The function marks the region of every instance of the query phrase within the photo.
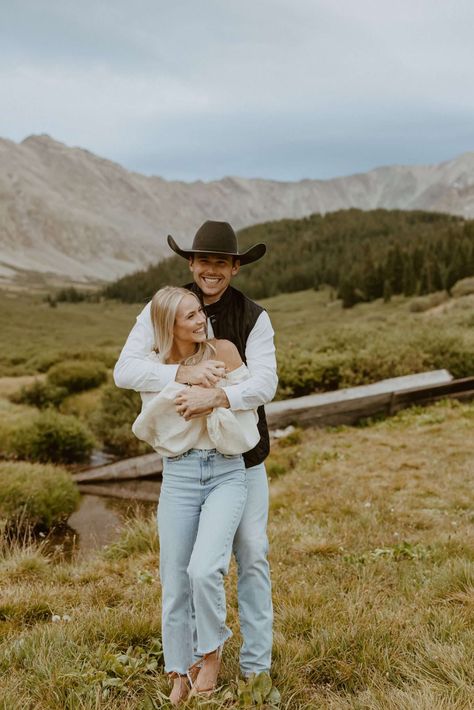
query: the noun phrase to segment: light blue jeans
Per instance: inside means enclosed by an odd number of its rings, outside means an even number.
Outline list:
[[[238,594],[240,629],[243,639],[240,655],[240,664],[242,675],[247,676],[270,670],[271,663],[273,615],[269,564],[267,558],[268,550],[267,527],[269,500],[268,482],[264,462],[246,469],[248,494],[243,514],[234,539],[233,548],[238,568]]]
[[[160,542],[160,574],[162,586],[162,638],[166,672],[185,673],[196,657],[214,651],[232,635],[226,624],[226,605],[223,579],[228,570],[234,537],[244,509],[247,495],[246,473],[242,456],[225,456],[213,450],[193,449],[179,457],[163,459],[163,479],[158,508],[158,527]]]

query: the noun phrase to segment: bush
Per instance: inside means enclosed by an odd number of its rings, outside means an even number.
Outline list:
[[[19,458],[43,462],[55,462],[68,463],[87,461],[95,444],[92,434],[75,416],[63,415],[51,410],[47,410],[39,415],[29,424],[16,431],[13,436],[12,449]]]
[[[279,365],[278,369],[279,377],[279,397],[299,397],[319,391],[337,390],[340,386],[343,378],[347,360],[347,354],[327,353],[302,353],[297,356],[289,356],[282,352],[278,359]]]
[[[445,336],[441,334],[434,334],[428,338],[419,346],[424,348],[429,366],[434,369],[445,368],[452,374],[455,379],[467,377],[474,375],[474,350],[466,339],[450,336]]]
[[[131,431],[131,427],[141,408],[141,399],[139,394],[132,390],[119,389],[112,384],[103,389],[100,407],[94,415],[91,422],[94,432],[101,440],[107,450],[119,456],[133,456],[152,451],[150,447],[137,439]]]
[[[68,361],[96,361],[104,364],[108,368],[112,368],[117,360],[117,353],[116,348],[105,347],[101,348],[96,347],[85,350],[68,349],[70,350],[58,350],[52,349],[48,351],[42,351],[33,355],[28,360],[28,367],[35,372],[46,373],[55,365]]]
[[[474,277],[469,277],[459,281],[453,286],[451,290],[451,294],[456,298],[474,294]]]
[[[107,380],[107,370],[105,366],[102,362],[90,360],[79,361],[71,360],[56,364],[48,371],[47,378],[48,382],[55,386],[65,388],[70,393],[74,393],[97,387]]]
[[[447,291],[439,291],[423,297],[416,298],[410,303],[409,308],[410,312],[415,313],[420,313],[425,312],[442,304],[450,300]]]
[[[66,470],[50,465],[33,464],[22,462],[1,462],[0,467],[0,518],[7,526],[20,525],[48,528],[65,519],[75,510],[79,499],[79,495],[77,487]]]
[[[12,396],[10,400],[16,403],[32,405],[40,409],[44,409],[50,406],[58,407],[67,396],[69,391],[64,387],[60,387],[46,382],[35,380],[33,384],[27,387],[23,387],[19,393]]]

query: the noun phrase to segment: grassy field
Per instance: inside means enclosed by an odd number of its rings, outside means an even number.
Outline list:
[[[416,353],[428,350],[443,338],[446,346],[465,341],[474,353],[474,295],[450,299],[424,312],[415,313],[411,310],[418,299],[397,297],[387,304],[380,301],[358,305],[351,309],[342,309],[340,301],[333,300],[331,290],[314,291],[310,290],[275,297],[262,302],[270,314],[276,334],[276,343],[281,361],[299,363],[313,353],[330,356],[357,351],[360,363],[385,358],[387,371],[392,375],[410,372],[418,364]],[[117,356],[142,306],[108,301],[100,303],[61,303],[53,309],[38,295],[3,292],[0,301],[0,326],[2,333],[0,348],[0,377],[28,375],[44,371],[53,363],[70,356],[98,353],[111,364]],[[358,377],[365,377],[362,370]]]
[[[277,398],[297,396],[320,390],[330,390],[372,382],[386,378],[446,367],[456,378],[474,374],[474,294],[449,299],[446,294],[434,294],[423,299],[396,297],[389,304],[378,301],[344,310],[329,290],[313,290],[276,297],[263,302],[271,317],[275,328],[280,383]],[[62,304],[52,309],[39,294],[4,293],[0,303],[0,325],[3,335],[0,347],[0,451],[7,456],[14,454],[12,434],[21,425],[31,423],[37,414],[35,407],[15,404],[7,398],[37,377],[43,382],[50,367],[65,360],[89,357],[106,362],[111,383],[111,369],[141,306],[114,302]],[[93,425],[108,389],[102,387],[69,396],[59,406],[61,413],[77,415],[86,425]],[[112,435],[113,442],[122,442],[116,453],[124,452],[122,424],[130,431],[131,422],[107,422],[108,431],[115,426],[118,432]],[[104,447],[103,432],[96,430],[97,447]]]
[[[96,303],[60,304],[55,308],[51,308],[39,294],[31,295],[21,292],[14,293],[2,292],[0,303],[0,326],[2,333],[0,348],[0,376],[32,374],[46,370],[49,365],[70,355],[89,352],[93,355],[98,351],[112,362],[117,356],[140,309],[135,305],[130,306],[111,302]]]
[[[275,611],[275,632],[273,678],[282,695],[281,707],[290,710],[427,710],[471,708],[474,695],[474,544],[472,500],[474,465],[474,404],[447,402],[422,410],[407,410],[388,420],[363,427],[296,432],[275,446],[268,465],[272,473],[270,537]],[[82,564],[56,563],[43,555],[40,547],[22,544],[15,551],[4,546],[0,553],[0,707],[10,710],[143,709],[165,707],[166,679],[162,676],[159,646],[152,640],[160,638],[158,560],[154,520],[131,522],[119,542]],[[212,708],[237,707],[238,639],[234,570],[228,582],[230,623],[236,634],[225,648],[221,698],[205,706]]]

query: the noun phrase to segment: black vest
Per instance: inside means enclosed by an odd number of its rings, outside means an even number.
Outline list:
[[[204,310],[211,323],[215,338],[227,339],[235,344],[243,361],[246,363],[245,354],[245,349],[248,337],[258,318],[264,309],[235,288],[229,286],[219,300],[215,304],[204,305]],[[260,406],[258,410],[258,428],[260,435],[260,441],[253,449],[243,454],[245,465],[248,468],[263,462],[269,453],[269,436],[264,407]],[[203,301],[202,293],[196,283],[185,285]]]

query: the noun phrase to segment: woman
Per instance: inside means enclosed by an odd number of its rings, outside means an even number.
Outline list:
[[[143,394],[143,409],[133,426],[134,434],[152,445],[163,457],[163,480],[158,509],[158,527],[160,542],[160,574],[162,585],[162,629],[165,669],[174,681],[170,700],[175,706],[191,695],[211,693],[216,684],[223,644],[232,633],[225,623],[226,609],[223,579],[228,570],[233,539],[246,501],[246,478],[242,453],[254,447],[259,439],[256,411],[234,412],[221,408],[212,411],[209,415],[186,421],[177,412],[174,400],[184,386],[173,381],[158,394]],[[218,384],[231,384],[246,378],[249,374],[235,346],[226,340],[207,340],[206,316],[196,296],[184,288],[164,287],[154,297],[150,308],[155,335],[155,353],[151,355],[165,363],[195,364],[210,357],[223,361],[226,366],[226,381]]]

